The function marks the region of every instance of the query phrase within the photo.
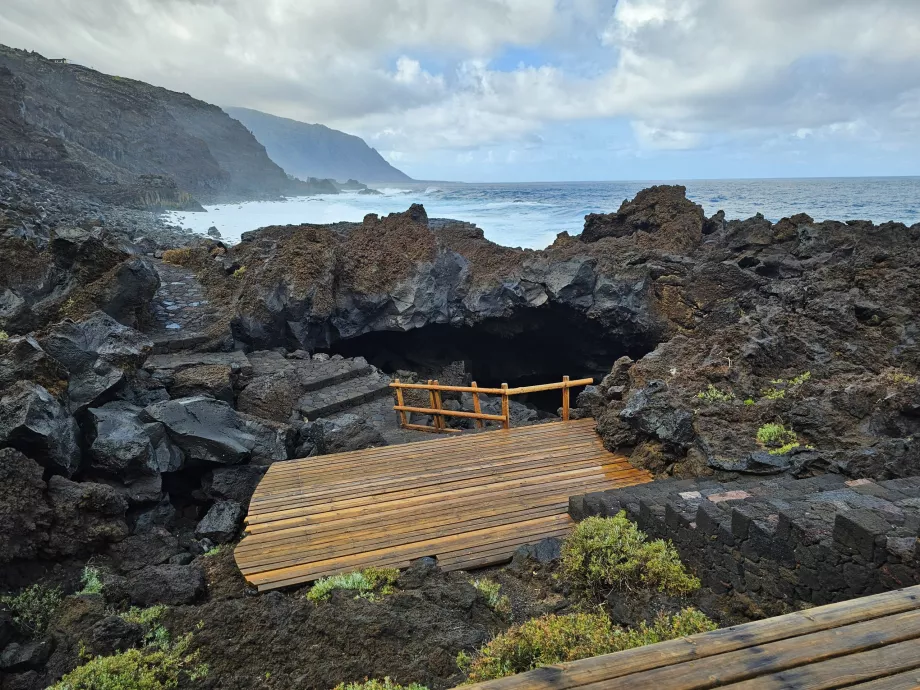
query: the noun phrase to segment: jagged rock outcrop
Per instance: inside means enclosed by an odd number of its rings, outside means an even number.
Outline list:
[[[0,563],[20,560],[24,561],[36,559],[47,540],[47,533],[51,520],[51,512],[44,499],[46,485],[42,478],[43,472],[39,464],[12,448],[2,448],[0,452],[0,485],[3,489],[0,493],[0,524],[4,525],[0,533]],[[0,648],[5,644],[0,640]]]
[[[59,476],[54,476],[49,480],[47,495],[53,518],[46,550],[50,558],[58,558],[76,556],[87,556],[98,551],[107,544],[120,541],[129,535],[130,531],[125,520],[128,503],[117,491],[106,485],[89,482],[74,482]]]
[[[89,409],[88,414],[94,438],[90,447],[90,467],[129,480],[142,475],[157,476],[165,472],[175,472],[183,467],[185,455],[169,438],[164,425],[157,423],[146,423],[141,420],[143,409],[117,400],[100,408]]]

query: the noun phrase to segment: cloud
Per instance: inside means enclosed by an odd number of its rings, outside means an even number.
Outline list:
[[[541,133],[556,126],[608,119],[629,123],[614,149],[693,151],[713,146],[763,148],[782,142],[842,141],[845,146],[873,142],[892,150],[916,150],[920,106],[920,1],[908,0],[604,0],[252,0],[5,0],[0,11],[0,40],[52,56],[63,55],[101,70],[148,81],[220,104],[245,106],[307,121],[319,121],[360,134],[380,150],[398,152],[405,159],[483,160],[489,150],[526,151],[543,145]]]

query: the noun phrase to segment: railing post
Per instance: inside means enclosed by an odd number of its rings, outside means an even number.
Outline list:
[[[436,404],[435,393],[430,387],[428,390],[429,394],[429,406],[432,410],[436,408]],[[438,420],[436,415],[432,413],[432,425],[434,429],[438,430]],[[427,385],[429,386],[433,385],[433,380],[427,380]]]
[[[436,426],[440,431],[446,428],[446,421],[444,415],[436,415]],[[441,392],[438,390],[434,390],[435,409],[441,410],[442,408]],[[434,380],[434,385],[439,385],[438,380]]]
[[[502,397],[502,415],[504,418],[502,425],[504,429],[510,429],[510,411],[508,393],[507,394],[508,387],[508,383],[501,383],[501,389],[503,390]]]
[[[395,379],[394,383],[398,385],[395,389],[396,400],[399,407],[405,406],[402,388],[399,387],[400,381],[399,379]],[[400,409],[399,414],[401,425],[404,428],[408,423],[408,418],[406,412]]]
[[[562,390],[562,421],[569,421],[570,394],[569,381],[569,376],[565,375],[563,379],[564,386]]]
[[[478,392],[472,392],[473,409],[476,414],[481,414],[481,408],[479,396]],[[475,422],[477,428],[480,429],[484,428],[484,422],[480,419],[476,419]],[[471,388],[478,388],[477,384],[474,380],[471,384]]]

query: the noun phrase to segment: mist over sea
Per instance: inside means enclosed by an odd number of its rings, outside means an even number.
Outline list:
[[[174,212],[167,214],[167,221],[204,234],[210,226],[217,226],[225,241],[237,242],[243,232],[270,225],[359,221],[368,213],[384,214],[406,210],[411,203],[423,203],[430,218],[451,218],[474,223],[484,230],[485,236],[498,244],[539,249],[551,244],[558,232],[581,233],[585,214],[615,212],[623,201],[656,182],[634,182],[540,183],[500,184],[419,183],[394,185],[370,185],[384,194],[376,196],[345,193],[335,196],[302,197],[270,202],[250,202],[207,206],[205,213]],[[920,177],[890,178],[834,178],[742,180],[701,180],[665,183],[686,185],[688,197],[703,206],[708,217],[722,208],[729,219],[750,217],[759,212],[772,221],[797,213],[807,213],[817,221],[860,219],[876,222],[897,221],[910,225],[920,222]]]

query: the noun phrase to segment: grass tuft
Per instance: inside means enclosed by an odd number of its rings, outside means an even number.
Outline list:
[[[388,677],[381,679],[366,680],[362,682],[339,683],[333,690],[429,690],[426,686],[416,683],[405,686],[395,683]]]
[[[327,577],[317,580],[306,595],[309,600],[316,602],[327,600],[334,590],[348,590],[357,592],[356,598],[363,598],[374,601],[387,594],[392,594],[395,590],[394,586],[399,574],[398,569],[372,567],[360,571]]]
[[[510,616],[511,610],[511,605],[510,600],[506,595],[502,595],[500,591],[500,584],[490,579],[485,578],[473,580],[472,584],[474,588],[484,595],[490,608],[502,617],[506,617]]]

